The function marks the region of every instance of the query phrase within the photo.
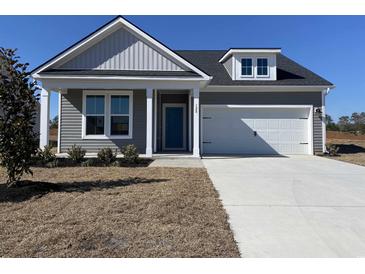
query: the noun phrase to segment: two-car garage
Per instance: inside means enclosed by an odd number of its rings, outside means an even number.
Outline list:
[[[313,154],[313,107],[310,105],[201,105],[201,138],[202,142],[201,146],[203,154],[235,154],[258,155]]]

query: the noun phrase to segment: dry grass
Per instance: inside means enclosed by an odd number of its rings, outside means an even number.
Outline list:
[[[339,147],[339,157],[333,157],[333,159],[339,160],[351,163],[360,165],[365,166],[365,135],[360,135],[360,136],[349,133],[333,132],[329,131],[327,134],[327,144],[334,144]]]
[[[25,181],[17,189],[8,189],[0,183],[0,256],[5,257],[238,257],[239,253],[227,221],[227,216],[219,200],[216,192],[204,169],[160,168],[74,168],[34,169],[35,173],[32,179],[39,182]],[[0,169],[0,179],[4,181],[4,171]]]

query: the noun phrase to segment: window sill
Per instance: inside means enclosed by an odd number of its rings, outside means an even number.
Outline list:
[[[257,78],[270,78],[270,75],[256,75]]]
[[[130,136],[123,136],[125,135],[120,136],[118,135],[114,136],[98,135],[86,135],[88,136],[83,136],[82,139],[87,140],[104,140],[121,139],[131,139],[134,137]]]

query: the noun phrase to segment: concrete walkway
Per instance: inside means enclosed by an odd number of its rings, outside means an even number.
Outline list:
[[[155,158],[153,162],[148,166],[153,167],[173,167],[192,168],[204,168],[203,164],[200,158],[182,158],[184,157],[176,158],[169,158],[162,157],[158,158]]]
[[[246,158],[207,158],[203,161],[228,213],[233,231],[241,253],[243,257],[365,257],[365,167],[313,156],[298,156],[292,157],[274,158],[270,157]]]

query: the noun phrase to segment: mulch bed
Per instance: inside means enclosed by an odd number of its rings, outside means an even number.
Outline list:
[[[19,186],[10,189],[0,183],[0,256],[5,257],[239,257],[239,253],[227,220],[227,216],[220,202],[217,194],[205,170],[196,168],[158,168],[88,167],[66,167],[62,168],[34,168],[34,177],[26,176]],[[5,182],[4,170],[0,169],[0,181]]]

